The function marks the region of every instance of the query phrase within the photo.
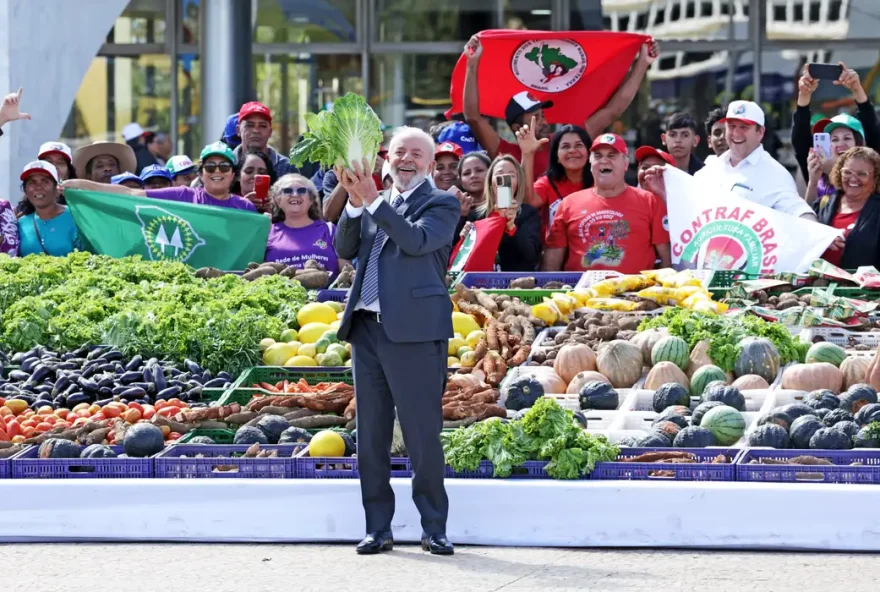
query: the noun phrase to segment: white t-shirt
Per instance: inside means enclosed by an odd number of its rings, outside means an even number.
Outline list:
[[[741,197],[782,212],[797,216],[814,213],[812,209],[798,193],[792,174],[773,158],[759,145],[752,153],[735,167],[730,164],[730,150],[710,161],[706,160],[706,165],[694,175],[695,179],[708,186],[713,186],[723,191],[730,191]]]

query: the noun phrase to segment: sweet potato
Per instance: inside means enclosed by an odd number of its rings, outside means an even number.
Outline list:
[[[242,278],[248,281],[253,281],[261,277],[272,275],[277,275],[278,272],[273,268],[265,267],[262,267],[249,271],[242,275]]]
[[[290,426],[307,429],[314,428],[322,428],[340,426],[344,426],[349,421],[342,417],[333,415],[314,415],[316,416],[305,417],[289,420]]]
[[[326,272],[315,270],[301,270],[295,275],[295,279],[301,283],[304,288],[309,289],[324,289],[330,284],[330,274]]]
[[[203,267],[195,272],[195,277],[201,279],[209,279],[221,277],[227,273],[216,268],[210,267]]]
[[[488,310],[493,315],[499,311],[498,307],[495,301],[491,297],[480,290],[476,290],[475,292],[478,303]]]
[[[534,277],[524,277],[512,280],[509,284],[509,289],[534,289],[536,286],[536,281]]]

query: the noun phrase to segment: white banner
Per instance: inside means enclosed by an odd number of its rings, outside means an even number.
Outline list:
[[[842,231],[828,226],[779,212],[728,192],[703,188],[699,182],[684,172],[667,165],[664,173],[673,265],[677,268],[736,270],[757,274],[766,274],[780,272],[806,272],[814,260],[819,258]]]

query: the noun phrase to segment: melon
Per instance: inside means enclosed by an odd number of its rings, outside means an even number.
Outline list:
[[[806,355],[805,363],[828,362],[839,368],[847,357],[844,349],[835,344],[828,342],[817,342],[810,347]]]
[[[743,436],[745,429],[745,421],[742,413],[732,407],[724,405],[713,408],[706,412],[702,419],[700,426],[710,431],[715,437],[720,445],[727,446],[734,444]]]
[[[727,377],[725,372],[717,366],[711,365],[707,365],[701,367],[694,372],[691,378],[690,393],[695,396],[701,396],[709,383],[715,381],[726,382]]]
[[[652,365],[656,365],[661,362],[671,362],[677,366],[683,371],[687,369],[689,360],[688,358],[690,351],[685,341],[679,337],[673,336],[668,336],[661,339],[652,347],[651,358]]]

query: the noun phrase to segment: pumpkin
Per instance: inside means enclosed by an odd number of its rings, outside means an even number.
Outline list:
[[[544,393],[549,394],[561,394],[566,392],[566,384],[558,375],[555,371],[550,371],[548,372],[536,372],[533,377],[536,380],[543,386]]]
[[[766,447],[780,449],[790,448],[790,440],[787,429],[779,425],[771,423],[767,423],[757,427],[747,438],[748,447]]]
[[[618,340],[613,340],[600,350],[597,360],[597,367],[599,372],[607,377],[615,388],[630,388],[638,381],[642,374],[643,359],[641,349],[628,341]]]
[[[505,401],[505,408],[515,411],[532,407],[537,400],[544,396],[544,389],[542,384],[534,376],[520,376],[506,385],[504,389]]]
[[[865,383],[870,361],[864,358],[856,357],[847,357],[840,366],[841,373],[843,374],[843,388],[847,389],[856,384]]]
[[[736,379],[731,385],[741,391],[750,390],[765,390],[770,388],[770,385],[767,380],[760,376],[752,374],[746,374]]]
[[[862,407],[869,404],[878,403],[877,391],[869,385],[865,384],[855,384],[850,387],[839,397],[840,403],[840,408],[854,414]]]
[[[880,356],[880,344],[878,347],[874,355],[869,364],[866,374],[866,383],[868,384],[876,390],[880,389],[880,361],[878,361],[878,356]]]
[[[772,384],[776,379],[780,365],[780,355],[772,342],[764,338],[747,337],[739,343],[741,351],[734,365],[734,370],[737,377],[749,374],[755,374],[764,378],[767,382]],[[800,389],[804,391],[813,389]]]
[[[739,411],[745,411],[745,398],[737,388],[721,384],[712,383],[705,390],[700,398],[701,403],[705,402],[718,401]]]
[[[826,390],[816,390],[807,394],[804,398],[804,403],[816,410],[824,408],[830,410],[838,409],[840,402],[837,396]]]
[[[645,389],[650,390],[657,390],[663,385],[670,383],[676,383],[684,387],[686,391],[689,389],[689,380],[683,371],[673,362],[660,362],[651,369],[648,374],[645,381]]]
[[[578,394],[584,385],[590,382],[597,382],[595,381],[610,383],[609,379],[602,374],[596,371],[581,371],[569,383],[565,394]]]
[[[630,339],[630,342],[641,349],[643,363],[646,367],[651,365],[651,353],[655,344],[661,339],[669,335],[667,328],[658,328],[656,329],[651,329],[639,332]]]
[[[860,425],[865,426],[875,422],[880,421],[880,404],[872,403],[862,407],[854,414],[854,421]]]
[[[814,433],[808,442],[811,449],[840,450],[847,450],[853,448],[853,443],[851,437],[843,431],[832,428],[821,428]]]
[[[690,402],[690,395],[687,388],[675,382],[670,382],[662,385],[655,390],[652,399],[652,405],[655,412],[659,413],[672,406],[689,406]]]
[[[843,379],[841,371],[832,364],[824,362],[807,364],[795,364],[785,369],[782,378],[782,389],[789,389],[807,391],[826,389],[835,394],[840,393]]]
[[[815,433],[821,429],[828,429],[817,417],[810,415],[806,415],[794,420],[791,426],[789,435],[792,443],[792,447],[798,449],[806,449],[810,447],[810,440]]]
[[[841,408],[832,410],[822,418],[823,423],[828,427],[832,427],[838,423],[847,421],[851,422],[854,421],[854,416],[846,410]]]
[[[616,410],[619,404],[619,396],[616,390],[606,381],[596,381],[587,383],[583,386],[579,393],[579,406],[581,410],[593,409],[600,410]]]
[[[592,371],[596,370],[596,355],[588,345],[577,343],[563,346],[558,352],[553,364],[553,368],[563,381],[568,385],[578,373],[584,371]]]
[[[701,340],[695,345],[690,354],[686,372],[687,377],[690,379],[697,370],[701,367],[714,364],[708,354],[708,352],[710,345],[708,340]]]

